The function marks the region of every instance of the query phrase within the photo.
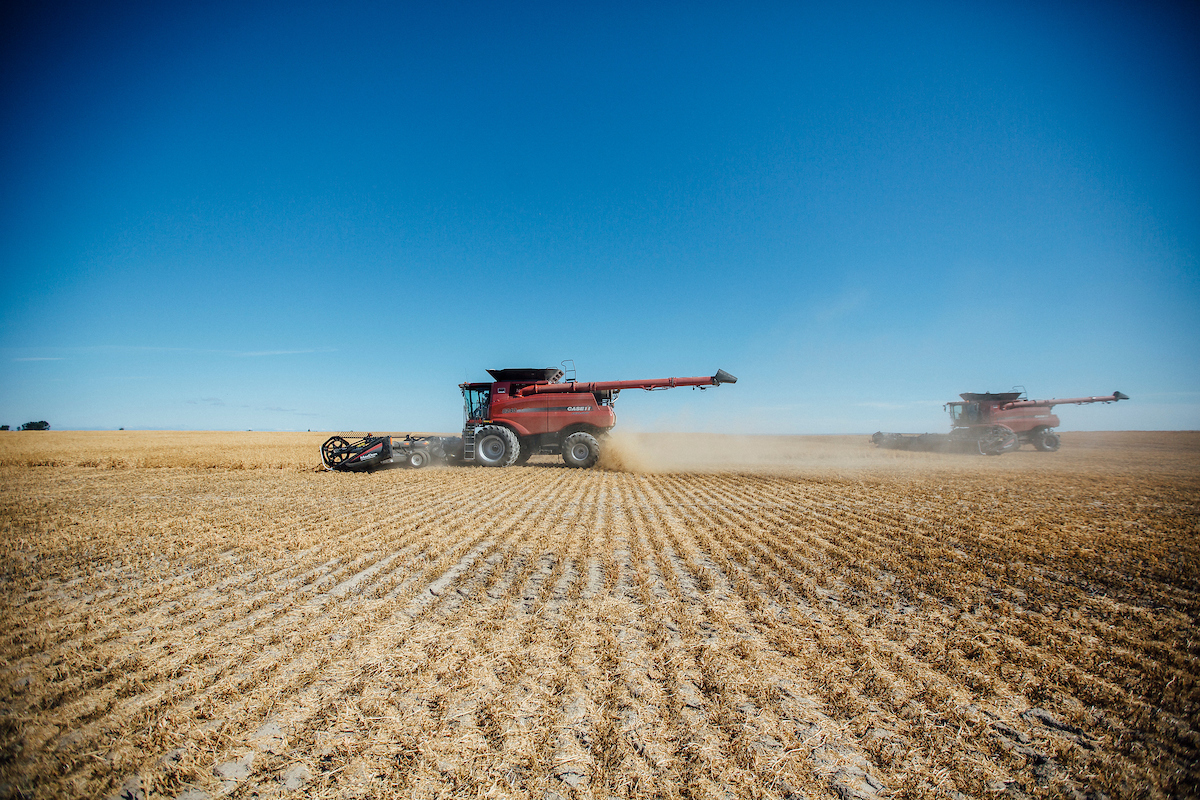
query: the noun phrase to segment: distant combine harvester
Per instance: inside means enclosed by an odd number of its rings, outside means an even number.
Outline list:
[[[962,401],[953,401],[943,405],[950,415],[953,430],[948,434],[907,434],[876,432],[870,440],[879,447],[915,451],[977,453],[985,455],[999,455],[1019,449],[1025,443],[1031,444],[1039,451],[1050,452],[1058,450],[1061,438],[1052,430],[1060,424],[1060,419],[1050,411],[1055,405],[1072,404],[1110,403],[1131,398],[1117,390],[1110,395],[1061,399],[1028,400],[1023,389],[1003,393],[961,393]]]

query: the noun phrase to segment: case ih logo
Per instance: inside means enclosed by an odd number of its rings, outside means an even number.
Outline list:
[[[572,407],[568,407],[566,410],[570,412],[586,411],[590,410],[590,406],[574,406]]]

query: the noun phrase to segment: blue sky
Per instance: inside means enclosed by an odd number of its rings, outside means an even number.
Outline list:
[[[1127,392],[1132,403],[1060,409],[1065,429],[1200,429],[1200,14],[1194,4],[354,4],[29,4],[3,12],[0,101],[0,423],[47,419],[56,428],[456,430],[462,418],[458,382],[485,379],[485,368],[577,363],[581,380],[734,373],[741,381],[712,392],[624,393],[617,408],[623,427],[747,432],[824,433],[946,429],[942,403],[961,393],[1024,386],[1036,397]]]

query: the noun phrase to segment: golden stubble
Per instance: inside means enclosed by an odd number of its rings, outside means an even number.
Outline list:
[[[10,795],[93,798],[140,787],[149,797],[287,795],[291,785],[314,797],[916,797],[1093,794],[1158,797],[1185,795],[1197,782],[1198,533],[1197,434],[1066,434],[1059,454],[1021,452],[997,458],[877,455],[860,436],[658,442],[675,461],[607,463],[608,468],[575,472],[546,457],[524,468],[400,470],[361,475],[314,472],[322,434],[174,434],[117,432],[0,442],[3,695],[0,777]]]

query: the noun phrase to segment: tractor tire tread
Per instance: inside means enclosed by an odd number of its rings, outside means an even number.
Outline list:
[[[475,461],[478,465],[488,467],[505,467],[512,466],[519,457],[521,449],[519,439],[513,431],[501,425],[484,425],[475,430]],[[481,460],[483,440],[492,435],[497,435],[505,441],[506,445],[504,454],[494,463],[487,463]]]

